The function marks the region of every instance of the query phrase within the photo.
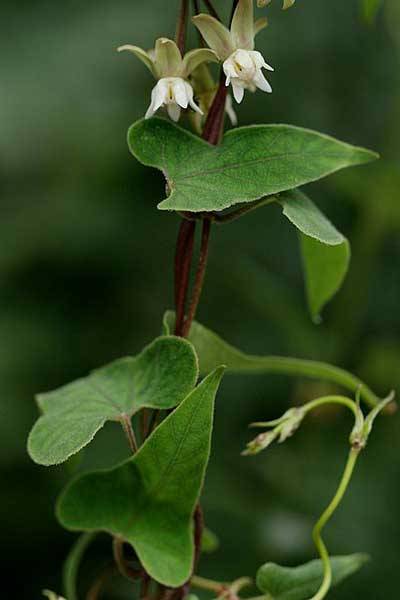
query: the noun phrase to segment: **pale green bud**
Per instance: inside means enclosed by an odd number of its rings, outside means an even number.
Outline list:
[[[246,450],[241,455],[253,455],[258,453],[272,444],[276,440],[280,443],[282,443],[287,439],[292,436],[299,427],[306,413],[305,409],[302,407],[288,409],[280,418],[273,421],[252,424],[253,427],[273,427],[273,429],[259,434],[255,439],[248,443]]]
[[[49,590],[43,590],[42,594],[48,598],[48,600],[64,600],[66,599],[53,592]]]

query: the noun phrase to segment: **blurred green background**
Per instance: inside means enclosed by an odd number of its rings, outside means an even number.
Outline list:
[[[173,36],[177,0],[18,1],[3,0],[0,30],[0,203],[0,352],[1,524],[4,572],[13,598],[37,600],[43,587],[61,590],[61,564],[75,536],[62,531],[53,517],[53,501],[74,469],[73,465],[49,469],[33,466],[25,452],[26,437],[37,414],[33,394],[57,387],[116,357],[137,351],[159,333],[163,310],[172,305],[172,265],[178,218],[155,210],[164,190],[161,175],[137,164],[127,153],[126,128],[145,113],[153,83],[143,65],[129,55],[117,55],[114,48],[125,42],[149,48],[157,36]],[[287,354],[332,361],[357,373],[382,395],[392,388],[400,389],[400,202],[400,77],[400,9],[398,0],[386,0],[374,26],[362,21],[358,0],[299,0],[293,9],[282,13],[279,0],[274,1],[269,12],[271,26],[259,39],[260,49],[276,71],[271,77],[274,95],[250,94],[238,109],[240,123],[285,122],[320,130],[350,142],[378,150],[383,157],[379,163],[346,172],[309,187],[308,192],[352,242],[353,260],[346,284],[326,310],[323,323],[315,327],[307,314],[296,234],[276,207],[265,208],[235,223],[212,231],[211,259],[198,319],[249,353]],[[221,546],[216,554],[202,558],[201,574],[226,580],[239,575],[251,575],[266,560],[295,564],[315,556],[310,534],[313,523],[334,490],[345,459],[350,419],[340,411],[328,411],[311,418],[292,440],[253,459],[238,457],[248,437],[247,423],[277,417],[290,403],[305,401],[328,389],[321,384],[278,377],[227,377],[218,400],[214,446],[204,497],[207,524],[220,536]],[[396,600],[399,596],[400,440],[397,417],[380,419],[356,473],[350,492],[325,534],[331,553],[369,552],[373,561],[360,573],[331,593],[332,599]],[[117,428],[109,424],[84,455],[81,468],[107,465],[126,455],[125,443]],[[107,540],[95,547],[86,567],[89,578],[109,559]],[[129,598],[129,590],[123,587],[106,598]],[[222,13],[229,2],[215,0]]]

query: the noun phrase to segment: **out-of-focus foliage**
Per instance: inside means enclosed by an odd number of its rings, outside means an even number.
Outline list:
[[[373,23],[383,3],[383,0],[362,0],[362,9],[365,20],[369,23]]]
[[[162,176],[152,176],[130,157],[125,140],[128,126],[145,113],[154,81],[139,64],[113,50],[127,39],[146,49],[161,35],[174,35],[173,10],[165,11],[162,0],[139,2],[132,0],[87,2],[68,0],[64,2],[3,0],[1,24],[0,251],[0,364],[2,467],[1,526],[6,554],[2,563],[18,599],[40,598],[42,588],[61,590],[61,565],[75,537],[62,531],[52,515],[55,497],[73,470],[113,463],[127,456],[124,439],[108,425],[97,435],[95,446],[75,461],[51,471],[32,465],[26,453],[26,436],[36,416],[33,394],[58,387],[122,355],[134,354],[159,333],[163,310],[172,304],[172,267],[177,219],[154,208],[164,193]],[[400,104],[399,57],[400,2],[386,0],[373,25],[365,26],[357,2],[303,0],[284,13],[278,1],[258,13],[269,17],[270,27],[259,37],[260,49],[276,68],[272,96],[249,95],[238,110],[241,124],[279,122],[320,130],[354,144],[376,149],[383,156],[379,162],[310,186],[310,195],[352,243],[353,257],[345,285],[328,307],[322,325],[313,325],[307,312],[296,235],[275,206],[213,231],[210,261],[199,320],[251,354],[285,354],[330,361],[352,370],[383,395],[391,387],[400,389],[399,297],[400,223]],[[254,459],[237,459],[247,439],[246,423],[273,417],[287,407],[328,391],[319,384],[258,376],[225,380],[218,402],[214,447],[203,505],[208,526],[221,538],[218,551],[202,559],[201,573],[228,580],[240,573],[254,575],[255,567],[268,561],[291,565],[307,561],[315,554],[308,534],[344,459],[348,421],[335,411],[312,418],[296,438]],[[373,438],[374,450],[364,455],[351,490],[326,539],[335,555],[364,550],[373,558],[361,573],[333,591],[332,599],[396,600],[400,521],[396,518],[400,499],[398,420],[384,419]],[[87,555],[83,587],[110,561],[108,540],[102,537]],[[121,592],[104,598],[129,598],[129,590],[116,578],[110,580]],[[221,13],[228,3],[216,0]]]

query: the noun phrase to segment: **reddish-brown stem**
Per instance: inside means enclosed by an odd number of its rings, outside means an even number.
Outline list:
[[[194,515],[194,535],[195,551],[193,569],[193,573],[195,572],[198,562],[200,558],[202,537],[204,529],[204,519],[202,507],[199,502],[196,507]]]
[[[227,88],[225,84],[225,75],[221,69],[220,83],[216,94],[208,114],[207,117],[203,132],[202,137],[211,144],[216,145],[220,143],[222,137],[225,113],[225,108],[227,93]]]
[[[140,593],[140,596],[141,600],[143,600],[147,598],[149,590],[150,583],[151,581],[150,577],[146,572],[143,576]]]
[[[114,563],[106,568],[103,572],[93,583],[89,589],[86,595],[86,600],[98,600],[103,588],[107,582],[113,575],[117,573]]]
[[[141,577],[143,577],[143,570],[141,569],[136,570],[129,567],[125,560],[124,553],[124,541],[118,537],[113,537],[113,552],[114,560],[116,564],[121,575],[130,580],[135,581]]]
[[[192,295],[186,319],[184,323],[182,333],[183,337],[187,336],[190,330],[193,321],[195,317],[201,294],[203,286],[207,263],[211,222],[209,219],[204,219],[203,222],[202,234],[200,251],[197,269],[194,282]]]
[[[175,335],[182,336],[185,314],[185,310],[187,295],[189,284],[190,270],[193,253],[195,226],[194,222],[183,219],[180,226],[177,243],[175,258],[175,302],[176,314]]]
[[[147,437],[149,429],[150,409],[146,408],[143,408],[140,415],[140,423],[141,439],[141,443],[143,443]]]
[[[188,11],[188,4],[189,0],[181,0],[181,7],[177,25],[176,36],[176,43],[182,55],[183,55],[185,50],[186,34],[187,23]]]

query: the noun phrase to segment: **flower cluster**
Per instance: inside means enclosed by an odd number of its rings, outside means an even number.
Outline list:
[[[252,455],[257,454],[271,445],[276,440],[280,443],[282,443],[292,436],[300,426],[306,414],[306,406],[304,407],[298,407],[287,410],[282,417],[273,421],[258,423],[254,423],[252,427],[267,427],[271,429],[260,434],[254,439],[248,443],[246,448],[242,453],[242,455]]]
[[[200,14],[192,18],[193,22],[209,47],[192,50],[183,57],[175,42],[167,38],[159,38],[156,42],[154,50],[146,51],[137,46],[123,45],[117,51],[130,51],[145,64],[157,81],[151,95],[151,103],[144,117],[151,118],[162,106],[166,108],[171,119],[178,122],[182,110],[189,107],[201,117],[210,108],[210,103],[217,88],[204,84],[210,74],[205,63],[214,62],[222,63],[226,86],[232,85],[233,96],[238,104],[242,101],[246,89],[253,92],[259,89],[268,93],[272,92],[271,86],[263,74],[262,69],[273,70],[259,51],[255,50],[255,35],[268,24],[265,18],[254,22],[253,0],[239,0],[232,19],[230,30],[223,25],[219,20],[208,14]],[[232,122],[236,125],[236,116],[233,110],[231,98],[228,94],[226,108]],[[207,87],[206,92],[200,90]]]

